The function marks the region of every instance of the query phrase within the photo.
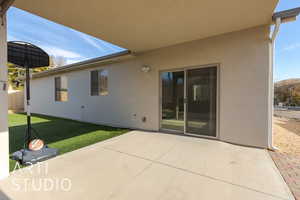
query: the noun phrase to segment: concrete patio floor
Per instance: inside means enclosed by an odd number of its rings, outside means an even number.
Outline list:
[[[137,131],[133,131],[127,134],[63,155],[43,163],[44,171],[41,167],[35,166],[30,170],[26,169],[18,170],[8,178],[0,182],[0,199],[29,199],[33,200],[38,199],[49,200],[55,199],[72,200],[76,199],[103,200],[107,199],[130,200],[151,200],[155,199],[166,200],[207,200],[232,200],[236,199],[251,200],[263,200],[294,199],[292,195],[266,150],[244,147],[213,140],[166,134]],[[61,184],[48,192],[46,187],[36,188],[45,180],[55,180],[59,182],[66,179],[70,180],[71,188],[68,192]]]

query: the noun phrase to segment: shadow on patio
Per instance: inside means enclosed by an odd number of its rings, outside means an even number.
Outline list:
[[[124,129],[105,126],[87,123],[71,120],[41,115],[33,115],[32,122],[32,127],[37,131],[39,136],[51,147],[58,148],[60,152],[60,154],[75,150],[82,147],[122,134],[129,130]],[[10,128],[9,126],[10,140],[10,153],[12,153],[22,148],[23,148],[24,139],[24,135],[26,130],[26,115],[22,114],[9,114],[9,120]],[[11,168],[12,171],[12,165]]]
[[[7,195],[0,190],[0,199],[3,200],[11,200]]]

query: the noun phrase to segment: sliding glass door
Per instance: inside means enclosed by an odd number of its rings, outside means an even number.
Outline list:
[[[216,124],[217,86],[217,71],[216,67],[210,67],[206,68],[202,68],[187,70],[187,74],[186,89],[187,93],[186,116],[186,133],[207,136],[216,137]]]
[[[216,137],[217,115],[217,67],[207,67],[205,68],[196,68],[173,72],[165,72],[161,73],[161,128],[169,130],[178,131],[182,133],[203,136]]]
[[[161,104],[162,102],[161,109],[162,111],[161,128],[171,130],[183,132],[184,130],[184,74],[183,70],[178,72],[165,72],[161,74],[161,85],[162,97]]]

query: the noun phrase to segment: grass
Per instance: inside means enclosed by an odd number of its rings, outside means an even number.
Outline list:
[[[41,138],[49,147],[58,148],[60,153],[63,154],[86,146],[123,134],[129,131],[128,129],[124,129],[111,127],[92,124],[88,123],[48,116],[34,114],[32,118],[32,126],[39,134]],[[26,114],[9,114],[9,120],[10,154],[22,148],[23,148],[24,139],[24,135],[26,130]],[[10,171],[13,171],[15,167],[15,161],[10,160]]]

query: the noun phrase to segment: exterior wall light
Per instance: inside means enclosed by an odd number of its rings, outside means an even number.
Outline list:
[[[151,70],[151,67],[147,65],[143,65],[141,68],[141,71],[147,73]]]

